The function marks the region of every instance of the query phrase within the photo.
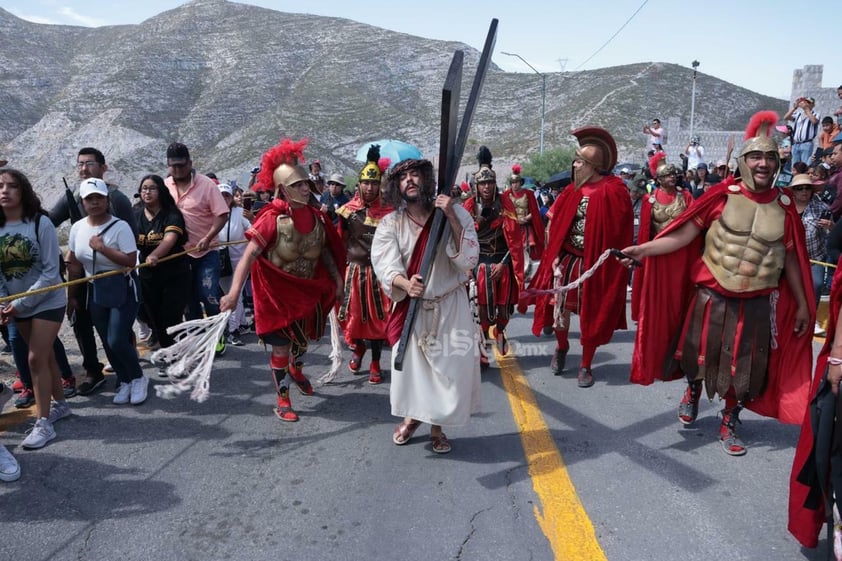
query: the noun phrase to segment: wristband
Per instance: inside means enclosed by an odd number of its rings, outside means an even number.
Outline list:
[[[842,358],[830,356],[828,359],[828,363],[831,365],[837,366],[842,365]]]

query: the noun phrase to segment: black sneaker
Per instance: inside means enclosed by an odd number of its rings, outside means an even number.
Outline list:
[[[88,374],[83,382],[78,388],[78,394],[85,396],[91,394],[102,386],[105,382],[105,378],[103,374],[99,373],[97,374]]]
[[[227,343],[233,346],[243,346],[243,343],[240,337],[240,333],[238,329],[233,331],[229,334],[227,339]]]

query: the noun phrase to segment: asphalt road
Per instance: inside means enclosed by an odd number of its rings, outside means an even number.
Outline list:
[[[18,456],[24,474],[17,483],[0,483],[0,560],[383,561],[607,559],[613,561],[779,560],[824,559],[824,544],[816,551],[802,549],[786,530],[787,483],[798,429],[745,412],[740,431],[750,450],[742,459],[725,456],[717,440],[719,403],[703,402],[699,421],[691,428],[682,428],[675,415],[684,385],[679,382],[640,387],[627,382],[634,331],[617,332],[612,343],[598,350],[594,363],[595,387],[579,390],[574,379],[579,353],[575,323],[567,373],[552,377],[548,367],[554,340],[530,336],[527,317],[517,316],[507,330],[518,356],[483,372],[481,413],[466,427],[447,429],[454,451],[445,457],[432,453],[425,425],[405,447],[394,446],[387,383],[375,387],[344,369],[336,381],[307,398],[293,391],[293,404],[301,416],[299,423],[282,423],[271,413],[274,399],[267,354],[252,334],[215,363],[209,400],[200,404],[185,398],[167,400],[154,396],[141,406],[113,406],[113,375],[101,393],[72,399],[73,416],[57,423],[58,438],[42,450],[25,452],[18,445],[33,420],[20,412],[2,415],[0,440]],[[311,347],[304,370],[314,379],[327,368],[328,338]],[[531,396],[538,410],[527,422],[519,411]],[[585,513],[584,521],[566,516],[577,509]]]

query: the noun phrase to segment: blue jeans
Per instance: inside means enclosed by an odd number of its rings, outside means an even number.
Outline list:
[[[192,292],[186,315],[188,320],[203,318],[202,307],[207,316],[217,315],[219,311],[219,291],[220,259],[218,250],[213,250],[199,258],[190,258]]]
[[[798,143],[793,143],[791,151],[792,163],[803,162],[809,164],[813,153],[813,140],[808,142]]]
[[[133,343],[132,329],[139,307],[139,302],[130,296],[120,308],[106,308],[98,305],[89,298],[89,308],[91,317],[97,332],[102,341],[106,355],[118,378],[121,383],[127,383],[134,379],[140,378],[143,374],[140,366],[136,349]]]
[[[811,268],[812,280],[815,293],[815,300],[817,308],[820,301],[824,284],[825,272],[825,267],[817,264],[811,264]]]
[[[9,345],[11,347],[13,359],[21,380],[25,387],[29,388],[33,388],[31,373],[29,368],[28,357],[29,350],[26,342],[21,335],[14,322],[8,323]],[[57,337],[54,343],[53,348],[55,356],[62,378],[67,379],[73,376],[72,371],[67,358],[66,351],[61,340]]]

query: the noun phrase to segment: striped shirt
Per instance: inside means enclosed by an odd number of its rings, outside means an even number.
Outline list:
[[[812,142],[815,138],[817,134],[820,122],[820,115],[814,110],[810,111],[816,118],[815,124],[809,119],[801,107],[792,115],[795,123],[793,133],[793,143],[799,143]]]

